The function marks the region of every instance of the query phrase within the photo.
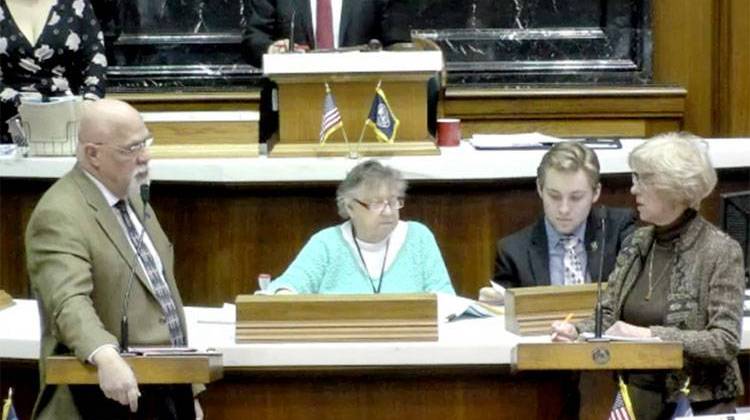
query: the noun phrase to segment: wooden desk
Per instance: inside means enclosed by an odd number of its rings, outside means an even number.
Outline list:
[[[220,309],[187,307],[186,314],[190,344],[197,347],[213,346],[223,353],[224,378],[209,385],[202,399],[206,414],[213,419],[235,419],[250,416],[254,419],[378,419],[405,418],[417,420],[454,419],[558,419],[566,408],[567,392],[574,387],[575,374],[560,371],[514,372],[510,371],[511,351],[519,338],[504,331],[502,318],[458,321],[440,324],[439,342],[369,343],[296,343],[234,344],[234,327]],[[28,418],[38,389],[38,373],[37,369],[39,324],[35,301],[19,300],[9,313],[0,312],[0,391],[5,392],[8,386],[14,386],[17,409],[21,418]],[[585,383],[598,404],[588,407],[591,418],[604,419],[615,391],[605,387],[612,385],[606,375],[593,382],[587,379]],[[750,386],[750,354],[744,352],[740,361],[746,386]],[[750,318],[745,318],[742,348],[746,352],[750,351]],[[750,405],[750,398],[745,395],[742,405]],[[542,342],[540,338],[523,338],[532,342]],[[16,328],[12,331],[7,327],[11,321]]]

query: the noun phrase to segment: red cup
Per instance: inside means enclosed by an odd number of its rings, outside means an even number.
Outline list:
[[[461,138],[460,127],[460,119],[452,118],[441,118],[437,120],[437,144],[442,147],[447,147],[458,146]]]

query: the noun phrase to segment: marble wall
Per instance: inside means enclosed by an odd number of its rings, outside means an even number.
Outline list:
[[[448,82],[452,84],[491,83],[644,83],[651,78],[651,46],[649,0],[391,0],[386,25],[391,40],[408,40],[412,35],[434,40],[445,52],[448,70]],[[114,89],[221,87],[257,84],[261,72],[246,62],[241,48],[242,32],[249,7],[249,0],[92,0],[103,27],[108,46],[110,63],[110,83]]]

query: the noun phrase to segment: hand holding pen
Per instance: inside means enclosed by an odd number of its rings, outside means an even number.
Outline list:
[[[552,323],[551,341],[574,341],[578,336],[578,332],[574,325],[570,323],[574,313],[569,313],[564,320],[560,321],[556,321]]]

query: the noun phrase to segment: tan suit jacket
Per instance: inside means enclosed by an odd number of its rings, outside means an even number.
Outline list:
[[[105,344],[118,345],[123,298],[134,259],[134,253],[115,213],[95,184],[86,175],[78,165],[56,182],[42,197],[32,214],[26,232],[27,263],[33,293],[38,300],[42,324],[42,335],[40,355],[40,375],[41,391],[34,410],[34,419],[74,419],[80,416],[67,386],[45,386],[44,373],[47,356],[73,352],[83,362],[96,349]],[[138,261],[134,262],[136,275],[129,302],[129,337],[131,345],[170,345],[170,336],[162,310]],[[185,322],[181,299],[175,284],[173,265],[173,249],[154,215],[150,210],[145,226],[164,267],[164,276],[169,286],[185,330]],[[143,213],[143,204],[138,196],[130,196],[129,201],[139,218]]]

